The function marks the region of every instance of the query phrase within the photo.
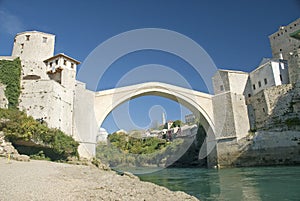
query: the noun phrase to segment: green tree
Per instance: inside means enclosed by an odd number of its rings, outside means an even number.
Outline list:
[[[172,128],[177,127],[181,127],[182,123],[182,121],[181,120],[177,120],[175,121],[174,121],[171,127]]]

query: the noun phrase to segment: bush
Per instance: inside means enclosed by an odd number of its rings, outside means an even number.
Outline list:
[[[36,149],[37,153],[31,153],[28,155],[39,155],[40,150],[45,152],[45,158],[49,157],[53,160],[64,160],[68,158],[66,157],[78,156],[77,150],[79,143],[75,141],[72,137],[65,134],[61,131],[57,129],[49,128],[46,125],[42,124],[31,117],[29,117],[23,112],[19,111],[15,109],[0,109],[0,117],[1,121],[0,128],[4,133],[6,139],[13,143],[16,147],[20,146],[28,146],[33,148],[31,149],[25,149],[31,152]]]
[[[116,147],[126,153],[137,154],[149,154],[155,152],[155,151],[160,149],[165,146],[166,146],[166,142],[165,140],[154,137],[148,138],[142,139],[144,138],[139,138],[133,137],[123,133],[114,133],[110,135],[109,135],[108,139],[112,145]]]
[[[114,133],[108,136],[109,144],[99,144],[96,149],[96,157],[101,159],[101,161],[108,165],[112,167],[120,167],[124,166],[129,167],[137,166],[160,165],[165,165],[163,161],[166,161],[167,158],[171,158],[180,148],[185,140],[180,139],[176,139],[171,143],[167,143],[166,140],[161,139],[153,137],[154,138],[136,138],[126,134],[122,133]]]

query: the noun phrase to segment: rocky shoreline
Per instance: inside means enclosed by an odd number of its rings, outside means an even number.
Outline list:
[[[6,158],[0,158],[0,173],[1,171],[0,188],[1,200],[64,200],[69,201],[74,200],[121,200],[119,201],[128,200],[167,200],[173,201],[176,200],[198,200],[198,199],[183,192],[173,192],[163,187],[147,182],[140,181],[137,177],[130,174],[119,175],[113,171],[105,171],[100,169],[95,166],[75,165],[70,164],[31,160],[30,162],[23,162],[11,160],[10,161]]]

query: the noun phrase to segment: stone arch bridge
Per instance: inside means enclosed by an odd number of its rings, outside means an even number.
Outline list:
[[[190,109],[193,113],[197,115],[199,119],[206,131],[208,136],[212,136],[215,131],[214,117],[212,95],[193,90],[164,83],[158,82],[149,82],[145,83],[128,86],[95,92],[84,93],[79,91],[75,97],[79,100],[75,100],[74,112],[75,126],[74,138],[81,143],[79,150],[81,156],[89,156],[95,154],[95,147],[98,130],[109,113],[113,111],[116,107],[129,100],[143,96],[152,95],[164,97],[170,99],[179,103]],[[76,103],[80,103],[77,106]],[[82,103],[88,103],[84,105]]]

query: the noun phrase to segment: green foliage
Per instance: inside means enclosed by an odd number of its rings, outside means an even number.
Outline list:
[[[96,149],[96,157],[101,159],[101,161],[113,167],[124,166],[136,166],[159,165],[169,157],[177,152],[184,141],[181,139],[177,139],[170,143],[162,139],[156,138],[136,138],[126,134],[122,133],[114,133],[108,136],[109,141],[108,145],[103,144],[99,144]]]
[[[149,154],[155,152],[155,151],[160,149],[165,146],[166,146],[166,142],[165,140],[153,137],[152,138],[148,138],[142,139],[144,138],[137,137],[137,135],[129,135],[122,133],[114,133],[108,136],[108,138],[111,144],[126,153],[137,154]]]
[[[6,139],[10,141],[14,144],[18,145],[18,144],[35,147],[43,147],[47,149],[51,149],[53,153],[51,156],[45,156],[55,160],[63,160],[70,156],[78,156],[77,149],[79,145],[72,137],[65,134],[61,131],[57,129],[48,128],[46,125],[42,124],[26,114],[15,109],[0,109],[0,117],[1,121],[0,128],[4,133]]]
[[[175,121],[174,121],[171,127],[172,128],[177,127],[181,127],[182,123],[182,121],[181,120],[177,120]]]
[[[20,95],[20,86],[21,66],[21,62],[19,58],[16,59],[12,61],[4,60],[0,60],[0,82],[6,85],[5,96],[7,97],[9,104],[9,108],[17,108],[18,104],[18,100]]]

